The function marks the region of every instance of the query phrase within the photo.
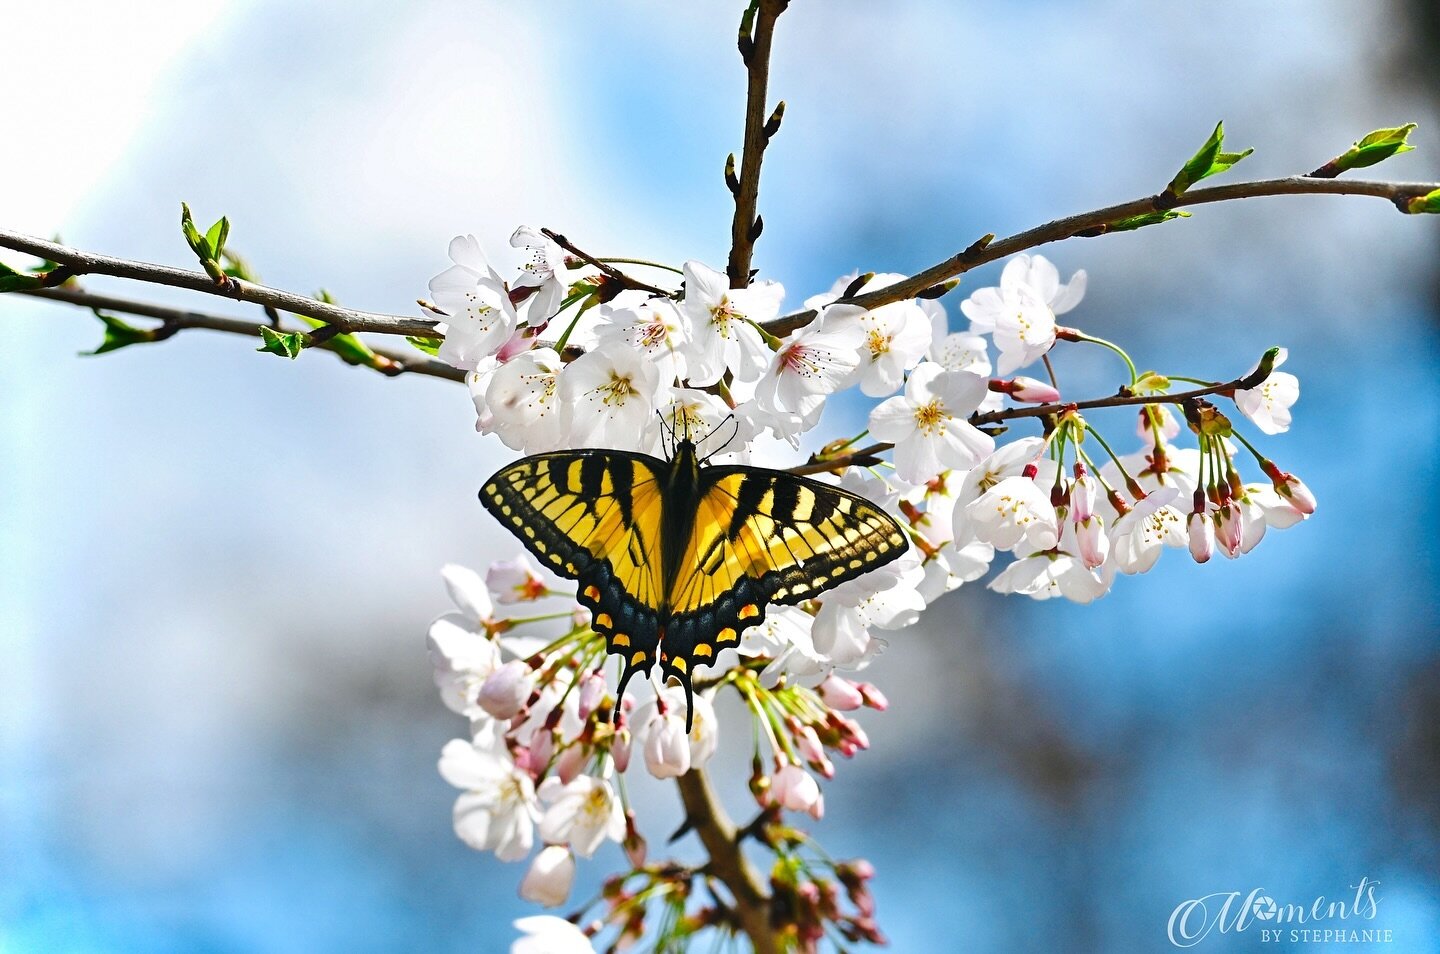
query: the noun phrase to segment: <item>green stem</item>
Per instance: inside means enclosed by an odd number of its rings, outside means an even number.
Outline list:
[[[1097,344],[1107,348],[1119,355],[1124,361],[1128,369],[1133,386],[1138,380],[1138,374],[1134,362],[1125,350],[1117,344],[1108,340],[1077,331],[1075,333],[1077,340]]]
[[[597,257],[598,261],[608,264],[626,264],[647,266],[673,273],[683,275],[683,270],[666,264],[643,259],[622,257]]]
[[[1126,483],[1132,483],[1133,479],[1126,469],[1118,456],[1099,432],[1092,426],[1087,423],[1085,425],[1086,431],[1094,437],[1115,463]]]

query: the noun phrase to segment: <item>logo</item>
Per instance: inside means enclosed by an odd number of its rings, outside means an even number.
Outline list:
[[[1177,948],[1191,948],[1213,934],[1240,934],[1254,927],[1263,943],[1392,943],[1394,931],[1374,925],[1378,914],[1378,882],[1363,876],[1342,898],[1333,900],[1322,895],[1313,899],[1278,901],[1260,887],[1245,893],[1238,891],[1218,892],[1183,901],[1171,912],[1167,927],[1168,940]]]

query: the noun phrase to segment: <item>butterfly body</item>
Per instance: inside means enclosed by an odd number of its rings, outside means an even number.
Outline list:
[[[608,651],[621,657],[625,666],[616,698],[622,698],[628,679],[660,662],[665,679],[675,678],[690,695],[693,668],[713,664],[723,649],[738,646],[742,631],[763,622],[768,603],[796,604],[898,557],[908,547],[902,529],[887,513],[858,495],[787,472],[737,465],[702,466],[693,441],[680,440],[668,461],[638,453],[598,449],[563,451],[528,456],[494,474],[481,491],[481,501],[546,567],[578,582],[578,601],[591,612],[593,628],[606,638]]]

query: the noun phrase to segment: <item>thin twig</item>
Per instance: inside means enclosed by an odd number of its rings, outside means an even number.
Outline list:
[[[1109,226],[1128,218],[1167,209],[1262,196],[1319,194],[1368,196],[1387,199],[1402,209],[1408,200],[1439,189],[1438,183],[1398,183],[1360,180],[1322,179],[1299,176],[1248,182],[1190,190],[1179,197],[1168,199],[1158,194],[1063,218],[987,243],[977,243],[947,259],[892,285],[842,300],[868,309],[913,298],[923,291],[985,263],[1049,243],[1081,235],[1103,235]],[[780,336],[805,325],[817,315],[812,309],[779,317],[763,325],[769,333]]]
[[[733,186],[735,205],[731,234],[731,247],[727,270],[731,288],[743,288],[749,285],[753,248],[763,226],[757,214],[761,168],[765,148],[783,116],[783,103],[767,118],[767,94],[774,24],[788,4],[788,0],[759,0],[752,33],[748,38],[742,33],[741,48],[748,72],[746,113],[742,156],[738,180]]]
[[[968,420],[973,426],[984,426],[1019,419],[1034,418],[1095,409],[1126,406],[1168,404],[1181,405],[1187,400],[1215,394],[1227,394],[1257,387],[1267,378],[1273,369],[1269,362],[1262,361],[1261,365],[1248,374],[1234,380],[1183,392],[1162,394],[1136,395],[1125,389],[1113,396],[1074,402],[1063,402],[1002,409],[981,414],[973,414]],[[790,473],[802,475],[834,471],[850,466],[872,462],[876,456],[893,448],[894,444],[881,442],[832,458],[812,461],[804,465],[789,469]]]
[[[547,228],[542,228],[541,232],[572,255],[597,268],[605,275],[624,289],[638,290],[648,292],[653,295],[672,297],[673,293],[630,276],[608,262],[602,260],[578,248],[564,236]]]
[[[735,899],[735,912],[756,954],[778,954],[780,948],[769,918],[769,899],[759,874],[740,848],[740,838],[733,823],[718,800],[703,769],[696,768],[678,778],[677,782],[690,826],[697,833],[709,856],[706,869],[725,884]]]
[[[55,262],[61,267],[41,276],[47,285],[58,285],[77,275],[98,274],[175,287],[253,303],[325,321],[338,326],[338,332],[363,332],[436,337],[436,322],[426,319],[379,314],[349,309],[301,295],[232,278],[224,287],[202,272],[123,259],[84,251],[10,230],[0,229],[0,246]]]
[[[165,337],[184,329],[203,329],[239,335],[260,341],[260,326],[272,327],[266,322],[216,315],[92,293],[70,286],[19,292],[26,295],[103,311],[128,314],[160,320]],[[374,369],[389,377],[410,373],[457,381],[465,381],[465,371],[419,354],[406,354],[378,348],[370,348],[383,361]],[[329,340],[317,340],[315,332],[305,333],[306,348],[316,348],[338,353],[339,349]]]

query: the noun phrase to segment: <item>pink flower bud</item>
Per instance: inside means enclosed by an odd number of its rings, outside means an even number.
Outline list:
[[[1092,514],[1083,521],[1076,523],[1076,541],[1082,561],[1087,568],[1096,569],[1104,563],[1107,557],[1110,543],[1108,536],[1105,532],[1102,518]]]
[[[1233,503],[1226,502],[1218,512],[1218,521],[1215,532],[1215,538],[1221,549],[1223,554],[1230,558],[1238,557],[1243,539],[1243,516],[1241,507]]]
[[[1076,478],[1071,488],[1071,503],[1073,510],[1073,518],[1078,526],[1092,515],[1099,493],[1099,487],[1097,481],[1086,473],[1083,464],[1075,464]]]
[[[522,898],[549,907],[556,907],[565,903],[570,893],[576,870],[574,857],[567,848],[559,845],[548,845],[536,856],[521,883],[519,893]]]
[[[624,773],[628,768],[630,761],[632,746],[632,736],[629,729],[622,727],[615,734],[610,751],[617,772]]]
[[[580,774],[585,764],[587,754],[584,747],[577,742],[565,749],[556,761],[555,771],[562,784],[568,785]]]
[[[1009,391],[1010,395],[1017,401],[1033,403],[1051,403],[1058,402],[1061,396],[1059,391],[1054,386],[1030,377],[1017,376],[1010,382],[1012,387]]]
[[[841,716],[834,716],[835,724],[839,732],[839,743],[838,748],[845,757],[850,758],[857,752],[869,747],[869,738],[857,721]]]
[[[1208,562],[1213,555],[1214,541],[1214,531],[1211,519],[1204,512],[1193,512],[1188,516],[1187,526],[1189,542],[1189,551],[1195,561],[1200,564]]]
[[[1277,493],[1296,511],[1307,516],[1315,512],[1317,502],[1312,492],[1300,479],[1289,473],[1285,473],[1272,484]]]
[[[547,589],[543,581],[536,573],[528,559],[523,556],[514,560],[496,561],[490,565],[485,578],[486,587],[498,603],[507,604],[538,599],[546,595]]]
[[[674,714],[654,717],[648,724],[644,752],[647,769],[657,778],[672,778],[685,774],[691,768],[691,747],[682,716]]]
[[[603,700],[607,687],[604,677],[598,673],[592,671],[582,676],[578,698],[578,714],[582,722],[587,720]]]
[[[832,673],[825,678],[818,688],[818,693],[824,703],[834,710],[847,711],[858,709],[864,704],[864,697],[855,684]]]
[[[529,747],[529,755],[532,774],[537,776],[542,773],[549,764],[554,751],[555,736],[553,732],[543,729],[534,732]]]
[[[478,703],[483,710],[496,719],[507,720],[512,718],[523,709],[534,688],[533,672],[527,663],[521,660],[512,660],[499,667],[486,678],[480,689]]]
[[[888,709],[888,698],[873,684],[864,682],[856,684],[855,688],[859,691],[865,706],[880,711]]]
[[[767,798],[771,804],[777,804],[790,811],[805,812],[818,820],[823,817],[824,803],[818,784],[811,775],[798,765],[785,764],[772,774]]]
[[[639,833],[633,812],[627,811],[625,815],[626,830],[622,845],[628,860],[634,869],[644,867],[647,855],[647,842]]]

